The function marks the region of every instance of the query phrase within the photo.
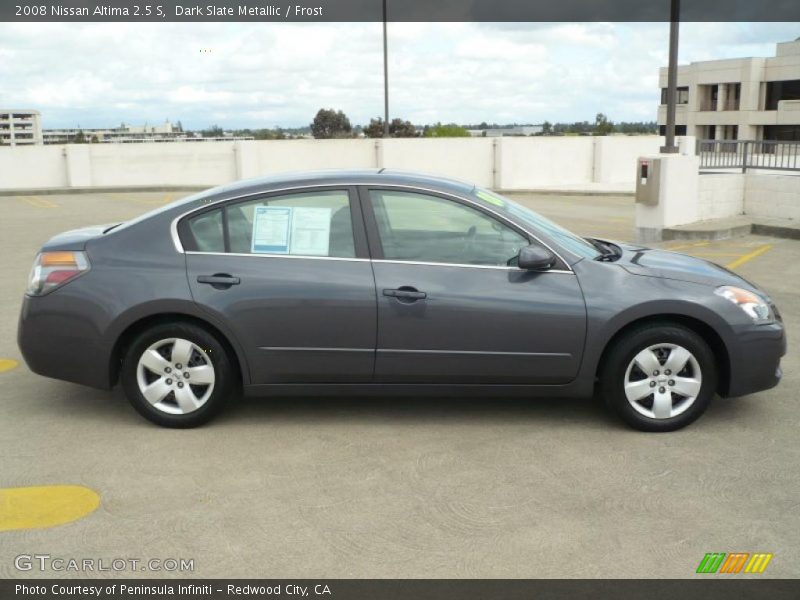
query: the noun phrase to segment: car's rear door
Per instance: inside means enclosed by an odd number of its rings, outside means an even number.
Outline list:
[[[196,302],[230,327],[247,353],[252,383],[349,382],[369,382],[373,375],[376,328],[376,305],[374,280],[368,254],[363,223],[355,188],[326,186],[274,192],[210,207],[181,221],[178,229],[185,247],[189,283]]]
[[[372,256],[378,303],[378,332],[375,377],[379,383],[557,384],[568,382],[576,376],[582,353],[586,327],[586,309],[578,281],[566,264],[547,272],[528,272],[508,264],[531,239],[521,229],[463,198],[419,190],[377,186],[360,188]]]

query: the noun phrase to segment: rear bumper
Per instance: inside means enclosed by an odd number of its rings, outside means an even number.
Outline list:
[[[725,395],[733,397],[745,395],[773,388],[780,382],[782,375],[780,364],[781,357],[786,354],[787,344],[784,326],[779,322],[768,325],[752,325],[737,331],[735,352],[730,352],[731,356],[729,385]]]
[[[23,303],[18,325],[17,340],[19,348],[26,363],[33,372],[44,376],[102,389],[110,389],[109,357],[111,351],[103,345],[101,336],[84,306],[72,305],[81,301],[76,298],[56,293],[40,297],[25,297]]]

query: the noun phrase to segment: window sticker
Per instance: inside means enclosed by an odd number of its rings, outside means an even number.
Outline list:
[[[505,207],[505,202],[500,198],[491,193],[484,190],[479,190],[475,193],[479,198],[491,204],[501,207]]]
[[[290,250],[291,236],[292,208],[280,207],[256,206],[254,214],[251,253],[288,254]]]
[[[290,253],[298,255],[323,256],[329,256],[330,233],[332,209],[316,207],[294,207],[292,221],[290,240]]]

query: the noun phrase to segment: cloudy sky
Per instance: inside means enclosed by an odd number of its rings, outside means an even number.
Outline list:
[[[356,125],[383,113],[382,46],[381,23],[272,24],[204,23],[91,24],[1,23],[0,28],[0,106],[41,110],[44,127],[78,126],[97,127],[181,120],[185,128],[301,126],[308,124],[320,106],[344,110]],[[657,69],[667,61],[668,24],[544,23],[496,24],[487,23],[389,23],[391,114],[422,124],[436,122],[524,122],[592,120],[597,112],[604,112],[613,120],[653,120],[659,100]],[[680,62],[774,54],[774,43],[800,37],[800,23],[685,23],[682,27]]]

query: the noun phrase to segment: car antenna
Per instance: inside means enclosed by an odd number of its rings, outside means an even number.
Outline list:
[[[380,168],[377,172],[379,174],[383,173],[383,172],[385,169],[385,167]]]

